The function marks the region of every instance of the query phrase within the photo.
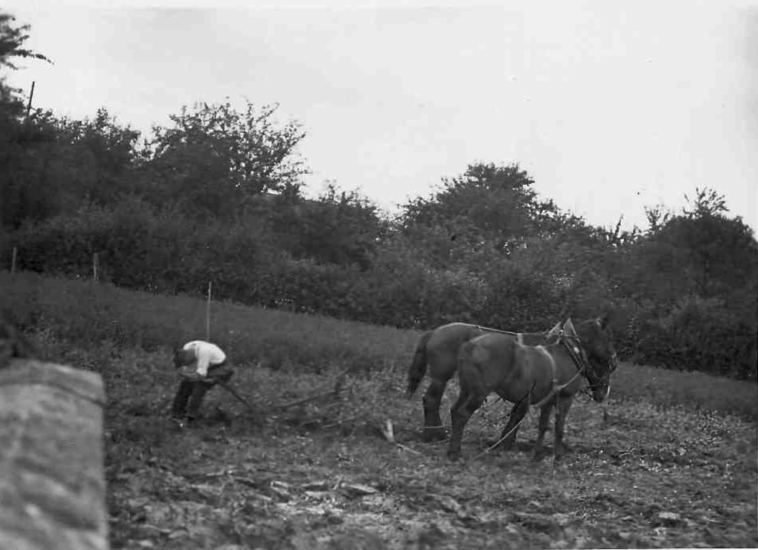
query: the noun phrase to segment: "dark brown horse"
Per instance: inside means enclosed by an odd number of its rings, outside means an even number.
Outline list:
[[[417,345],[412,363],[409,368],[407,394],[412,396],[428,370],[431,381],[423,398],[424,418],[424,438],[429,441],[446,439],[446,435],[439,413],[442,398],[447,384],[458,369],[458,356],[461,345],[475,337],[494,332],[501,337],[522,343],[533,345],[546,343],[548,339],[557,335],[560,329],[560,321],[551,331],[536,333],[523,333],[509,332],[481,326],[457,322],[444,325],[424,334]]]
[[[537,459],[543,455],[543,438],[547,429],[552,409],[556,407],[554,452],[557,459],[568,450],[563,443],[564,424],[575,394],[582,388],[582,376],[588,380],[594,401],[603,402],[610,390],[610,375],[617,368],[616,355],[606,317],[580,322],[575,329],[570,319],[564,323],[562,332],[555,343],[535,346],[524,345],[509,337],[494,333],[485,334],[467,342],[461,348],[459,360],[460,395],[451,412],[452,433],[447,456],[452,460],[459,459],[463,430],[470,417],[481,405],[490,393],[495,392],[503,399],[512,402],[514,406],[501,438],[502,447],[509,450],[514,444],[519,426],[531,405],[541,407],[535,453]]]

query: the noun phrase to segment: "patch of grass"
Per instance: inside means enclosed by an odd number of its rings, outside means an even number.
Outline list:
[[[61,338],[86,345],[107,340],[120,347],[164,348],[182,344],[191,338],[205,338],[206,301],[182,295],[170,296],[124,290],[107,284],[97,284],[84,280],[52,278],[30,273],[12,275],[4,271],[0,275],[0,285],[4,290],[0,305],[5,305],[24,328],[49,329]],[[236,364],[261,362],[274,369],[294,367],[298,370],[323,371],[334,365],[352,366],[359,371],[369,371],[407,361],[412,353],[418,333],[313,315],[306,315],[224,302],[212,302],[210,339],[226,349]]]
[[[259,364],[238,366],[231,383],[252,408],[252,412],[221,387],[216,387],[206,396],[201,413],[207,421],[217,424],[221,418],[232,419],[230,434],[257,432],[265,425],[274,424],[305,433],[321,429],[344,434],[365,429],[366,425],[376,426],[395,411],[387,411],[386,402],[396,398],[415,410],[417,404],[403,399],[400,386],[391,379],[391,371],[375,372],[371,377],[359,376],[345,377],[345,371],[333,365],[323,372],[294,372],[289,369],[272,369]],[[136,347],[123,348],[110,341],[78,343],[57,337],[51,330],[40,330],[29,334],[41,356],[101,374],[106,388],[105,433],[108,464],[118,464],[135,458],[143,459],[155,452],[172,455],[171,445],[166,445],[178,428],[169,417],[169,409],[180,379],[173,368],[168,350],[148,350]]]
[[[685,372],[632,364],[621,364],[612,379],[614,395],[622,399],[634,401],[645,401],[664,408],[679,407],[695,411],[704,410],[717,411],[735,415],[758,422],[758,386],[750,381],[741,381],[715,376],[700,372]]]
[[[138,365],[138,375],[150,380],[154,376],[174,376],[169,371],[158,375],[169,362],[169,349],[192,338],[205,338],[205,300],[182,295],[170,296],[131,291],[83,280],[52,278],[29,273],[15,274],[0,271],[0,286],[3,290],[0,305],[10,309],[22,327],[51,335],[87,350],[79,353],[62,349],[51,351],[47,358],[102,372],[115,357],[131,357],[129,361]],[[213,302],[211,318],[211,339],[223,347],[237,366],[260,365],[270,370],[303,375],[332,372],[349,367],[358,372],[388,372],[401,387],[420,332],[339,320],[320,316],[299,314],[229,303]],[[738,415],[758,422],[758,389],[754,383],[721,378],[697,372],[683,372],[623,363],[613,377],[613,396],[622,400],[645,401],[660,407],[682,407],[692,410],[712,410]],[[160,367],[153,364],[156,355],[146,360],[135,350],[155,350],[161,352]],[[132,371],[120,361],[116,372]],[[154,388],[140,388],[149,392]],[[292,385],[292,380],[281,383]]]

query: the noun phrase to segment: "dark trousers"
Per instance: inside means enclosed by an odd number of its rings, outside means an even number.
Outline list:
[[[172,406],[171,412],[172,416],[193,419],[197,418],[203,400],[207,392],[219,382],[227,382],[231,379],[233,372],[226,362],[219,365],[216,365],[209,368],[208,379],[202,380],[188,380],[184,379],[180,381]]]

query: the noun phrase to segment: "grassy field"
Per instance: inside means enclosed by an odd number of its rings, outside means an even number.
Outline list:
[[[6,289],[0,306],[5,304],[24,327],[48,330],[59,338],[84,346],[108,342],[121,349],[138,348],[168,354],[171,347],[191,339],[205,337],[205,301],[185,296],[164,296],[126,290],[87,281],[50,278],[25,273],[14,277],[6,272],[0,272],[0,288]],[[316,373],[335,368],[342,369],[350,367],[361,372],[396,371],[399,380],[404,375],[419,336],[419,332],[226,303],[213,303],[211,317],[211,339],[229,352],[236,364],[243,366],[257,365],[276,370]],[[681,372],[623,363],[613,378],[613,394],[617,399],[644,400],[658,407],[680,406],[692,410],[722,411],[758,421],[757,385],[695,372]],[[513,330],[519,327],[499,327]]]
[[[419,333],[214,302],[210,337],[229,351],[238,368],[234,383],[253,403],[253,414],[218,387],[206,399],[204,426],[179,431],[165,416],[177,381],[170,365],[170,346],[205,334],[205,304],[202,300],[137,293],[89,282],[0,273],[3,303],[23,325],[45,358],[102,373],[108,393],[105,433],[112,548],[335,548],[698,547],[758,545],[756,511],[758,475],[756,428],[758,409],[755,384],[622,363],[614,377],[612,397],[601,407],[580,397],[570,412],[566,436],[576,451],[561,463],[532,461],[528,448],[535,435],[536,413],[530,412],[515,452],[481,455],[486,439],[498,434],[508,409],[492,398],[472,420],[465,435],[462,462],[448,463],[444,444],[422,444],[418,437],[421,415],[420,395],[411,401],[404,397],[405,373]],[[380,430],[389,419],[399,446],[386,441]],[[451,386],[442,405],[445,412],[457,391]],[[349,367],[351,376],[337,376]]]

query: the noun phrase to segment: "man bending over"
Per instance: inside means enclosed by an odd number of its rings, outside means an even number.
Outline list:
[[[180,373],[182,377],[172,405],[171,413],[174,418],[179,420],[186,419],[189,424],[193,424],[197,418],[204,398],[207,392],[218,383],[227,383],[233,375],[233,370],[224,352],[217,345],[205,341],[197,340],[186,343],[182,348],[175,350],[173,361],[176,369],[183,368]],[[194,370],[181,367],[194,367]]]

